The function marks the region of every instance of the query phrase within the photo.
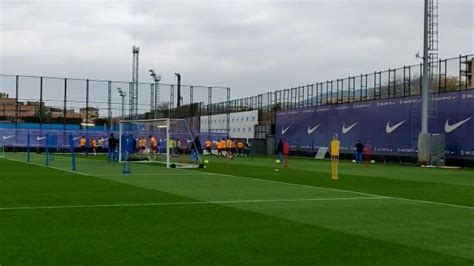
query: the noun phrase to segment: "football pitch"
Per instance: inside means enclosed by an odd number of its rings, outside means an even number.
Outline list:
[[[71,172],[70,157],[57,155],[45,168],[43,155],[31,154],[32,163],[25,163],[26,154],[9,154],[0,161],[0,265],[75,265],[122,264],[251,265],[469,265],[474,264],[474,170],[465,170],[420,168],[415,166],[374,164],[367,167],[347,162],[340,163],[340,180],[330,180],[330,162],[303,158],[291,158],[288,169],[275,164],[275,157],[236,158],[230,162],[222,158],[206,157],[210,162],[206,169],[167,169],[160,165],[132,164],[132,175],[123,175],[120,163],[108,163],[105,156],[77,156],[77,172]]]

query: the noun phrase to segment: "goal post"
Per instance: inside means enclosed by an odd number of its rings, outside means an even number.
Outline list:
[[[174,119],[165,118],[161,119],[137,120],[126,120],[120,121],[119,132],[119,162],[138,163],[160,163],[165,164],[167,168],[191,168],[204,167],[201,160],[202,146],[199,138],[194,136],[189,127],[188,122],[184,119]]]

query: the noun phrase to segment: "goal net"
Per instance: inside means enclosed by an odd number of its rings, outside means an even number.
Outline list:
[[[169,168],[192,168],[203,167],[201,159],[202,147],[198,137],[194,137],[185,119],[169,119],[138,120],[128,120],[120,121],[119,134],[119,162],[146,163],[163,163]]]

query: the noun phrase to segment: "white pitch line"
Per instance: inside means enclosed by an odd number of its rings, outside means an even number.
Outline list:
[[[135,203],[113,204],[105,204],[83,205],[62,205],[52,206],[27,206],[5,207],[0,207],[0,211],[21,210],[30,210],[53,209],[65,209],[88,208],[96,208],[119,207],[135,207],[158,206],[188,205],[218,204],[232,204],[253,203],[257,203],[300,202],[328,201],[335,201],[358,200],[377,200],[386,199],[389,197],[346,197],[344,198],[315,198],[293,199],[267,199],[245,200],[229,200],[207,201],[181,202],[168,202],[146,203]]]
[[[91,175],[77,171],[74,171],[61,168],[52,166],[47,166],[42,164],[31,162],[27,162],[20,160],[8,158],[4,158],[11,161],[13,161],[22,163],[31,164],[37,166],[39,166],[45,168],[49,168],[65,172],[81,175],[86,176],[91,176]]]
[[[283,184],[303,187],[310,188],[316,188],[325,190],[329,190],[341,192],[351,193],[368,196],[377,197],[384,197],[388,199],[392,199],[396,200],[416,202],[420,203],[438,205],[450,207],[454,207],[472,210],[474,210],[474,207],[470,206],[460,205],[447,203],[437,202],[422,200],[403,198],[390,196],[386,196],[368,193],[359,192],[355,191],[339,189],[322,187],[293,183],[289,183],[280,181],[270,180],[244,176],[238,176],[226,174],[213,173],[207,172],[202,172],[211,175],[216,175],[232,177],[241,178],[245,178],[257,180],[264,182]],[[191,170],[183,170],[184,171],[193,171]]]
[[[158,177],[165,176],[176,176],[179,174],[173,173],[133,173],[130,175],[135,176],[154,176]],[[91,173],[88,175],[100,177],[103,176],[119,176],[122,174],[116,173]],[[180,173],[179,176],[189,176],[206,175],[202,173],[197,172],[199,173],[193,174],[184,174]]]
[[[49,168],[69,173],[82,175],[85,176],[91,176],[95,177],[106,176],[120,176],[123,174],[119,173],[84,173],[84,172],[68,170],[66,169],[53,166],[46,166],[42,164],[33,162],[27,162],[20,160],[8,158],[4,158],[11,161],[12,161],[29,164],[46,168]],[[152,173],[133,173],[130,175],[135,176],[158,176],[156,177],[165,176],[176,176],[176,173],[158,173],[160,174]],[[194,174],[185,174],[183,175],[182,173],[179,175],[185,176],[203,175],[207,175],[207,173],[203,172],[198,172],[196,171],[192,173]]]

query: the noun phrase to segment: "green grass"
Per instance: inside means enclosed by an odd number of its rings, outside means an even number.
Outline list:
[[[33,154],[31,164],[25,163],[25,154],[7,154],[7,159],[0,159],[0,265],[152,264],[279,265],[472,265],[474,261],[474,170],[423,169],[411,166],[373,164],[368,168],[350,163],[341,163],[339,181],[330,180],[329,162],[292,157],[288,169],[274,165],[274,157],[237,158],[229,163],[225,159],[212,157],[207,169],[191,170],[168,169],[155,165],[132,165],[132,175],[122,175],[120,164],[106,162],[105,157],[77,157],[77,173],[70,173],[70,161],[68,157],[58,156],[45,168],[42,155]]]

